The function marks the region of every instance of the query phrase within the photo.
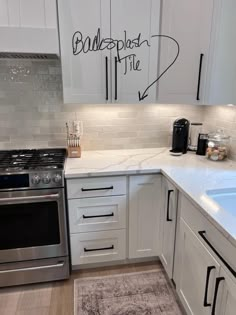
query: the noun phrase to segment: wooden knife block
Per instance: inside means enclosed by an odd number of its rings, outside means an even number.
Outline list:
[[[67,149],[68,153],[68,157],[71,158],[80,158],[81,156],[81,147],[79,146],[77,147],[68,147]]]

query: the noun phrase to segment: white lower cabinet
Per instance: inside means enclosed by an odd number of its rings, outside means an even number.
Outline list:
[[[236,315],[236,309],[235,246],[227,240],[190,200],[181,193],[163,176],[159,174],[120,176],[70,180],[67,184],[68,196],[72,269],[77,269],[80,265],[107,262],[121,261],[127,259],[153,257],[159,256],[168,275],[176,284],[177,293],[184,307],[187,314],[196,315]],[[127,179],[129,189],[126,196]],[[129,202],[127,210],[127,198]],[[126,223],[128,219],[128,227]]]
[[[232,276],[232,277],[222,268],[219,276],[217,280],[219,285],[218,288],[218,292],[216,286],[215,295],[214,311],[213,315],[235,315],[236,313],[236,278]]]
[[[159,256],[161,248],[161,236],[160,232],[161,224],[161,217],[160,213],[162,200],[161,196],[161,192],[162,175],[154,175],[126,176],[103,177],[76,179],[69,179],[67,183],[70,233],[72,264],[72,268],[75,269],[80,265],[84,264],[105,262],[123,260],[127,258],[142,258]],[[170,216],[174,219],[175,213],[173,202],[175,197],[174,193],[170,198]],[[127,206],[126,183],[127,177],[129,182],[129,206],[127,214]],[[126,228],[126,220],[129,219],[128,232]],[[126,252],[127,244],[129,248]]]
[[[178,202],[179,206],[177,224],[174,275],[174,279],[179,297],[187,313],[193,315],[236,315],[236,279],[235,275],[236,259],[236,247],[201,213],[200,209],[181,193],[179,193]]]
[[[126,255],[126,237],[125,230],[114,230],[110,231],[105,231],[84,233],[70,234],[71,248],[72,266],[80,265],[84,264],[105,262],[125,259]]]
[[[163,265],[170,279],[172,279],[173,275],[174,252],[175,246],[175,233],[176,227],[177,205],[177,196],[178,192],[174,185],[171,184],[167,179],[163,177],[162,180],[162,197],[161,220],[161,251],[160,258]]]
[[[130,176],[129,179],[129,258],[137,258],[157,256],[160,254],[160,218],[161,196],[161,175],[142,175],[138,176]]]
[[[202,315],[210,315],[213,301],[214,290],[216,278],[219,274],[220,265],[218,263],[182,218],[180,219],[180,234],[181,252],[180,254],[181,260],[179,268],[179,282],[177,288],[178,295],[186,310],[187,314]]]
[[[112,176],[108,177],[84,178],[67,179],[68,203],[69,225],[70,234],[71,250],[72,269],[77,269],[80,265],[87,264],[118,261],[126,259],[126,223],[127,215],[126,176]]]

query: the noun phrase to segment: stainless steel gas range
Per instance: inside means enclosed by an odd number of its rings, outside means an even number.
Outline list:
[[[0,151],[0,287],[5,286],[64,279],[69,277],[69,265],[67,231],[66,216],[64,182],[64,163],[66,155],[66,149],[41,149],[37,150],[28,150]]]

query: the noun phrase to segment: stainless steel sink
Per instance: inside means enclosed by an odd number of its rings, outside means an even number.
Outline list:
[[[212,199],[222,208],[226,211],[230,213],[234,216],[236,216],[236,188],[229,188],[225,189],[221,189],[211,190],[206,191],[206,194]]]

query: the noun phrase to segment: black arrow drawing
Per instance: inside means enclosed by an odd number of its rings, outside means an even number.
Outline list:
[[[147,92],[154,84],[158,82],[163,75],[172,67],[178,58],[180,51],[180,46],[178,42],[172,37],[165,35],[153,35],[150,37],[161,37],[170,39],[176,43],[177,47],[177,52],[176,56],[169,66],[160,74],[158,78],[149,85],[142,94],[141,94],[140,90],[138,93],[139,101],[141,101],[145,99],[148,95]]]

